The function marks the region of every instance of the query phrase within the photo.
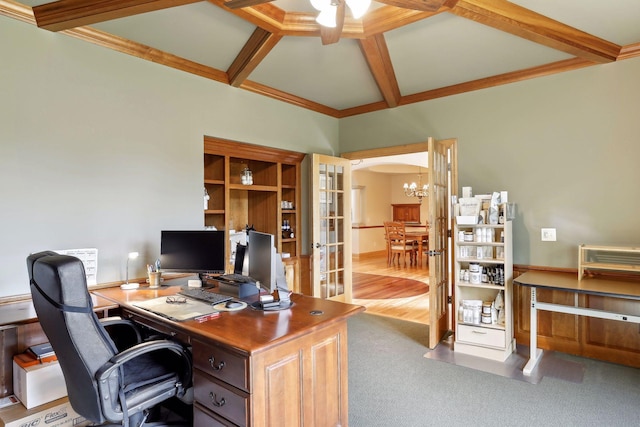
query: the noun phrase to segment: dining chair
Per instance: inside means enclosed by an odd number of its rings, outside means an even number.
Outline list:
[[[403,256],[404,265],[406,268],[406,255],[409,254],[411,266],[417,261],[417,242],[406,237],[405,223],[400,222],[384,222],[387,237],[388,251],[388,266],[394,265],[396,256],[397,254],[398,261],[398,265],[400,265],[400,256]]]

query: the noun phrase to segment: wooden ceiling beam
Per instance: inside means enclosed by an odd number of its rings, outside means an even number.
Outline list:
[[[218,69],[194,62],[158,49],[101,31],[91,27],[87,26],[63,31],[60,33],[126,54],[182,71],[226,84],[230,84],[226,73]]]
[[[0,16],[4,16],[18,20],[30,24],[35,25],[35,22],[31,8],[31,7],[18,3],[12,0],[0,0]]]
[[[253,24],[270,32],[284,36],[317,37],[321,35],[321,27],[315,20],[318,13],[312,12],[286,12],[272,4],[266,3],[239,9],[230,9],[226,7],[224,0],[206,0],[211,3]],[[347,14],[344,19],[344,24],[340,38],[363,38],[404,26],[449,10],[449,5],[458,0],[447,0],[441,8],[434,12],[413,10],[391,6],[384,6],[371,10],[361,19],[355,20]]]
[[[245,90],[297,106],[326,115],[337,118],[340,116],[340,111],[322,104],[317,103],[268,86],[263,85],[259,83],[247,80],[239,87]]]
[[[226,8],[233,9],[237,9],[249,7],[257,5],[274,1],[275,0],[223,0]]]
[[[258,27],[254,31],[249,39],[235,59],[229,68],[227,72],[231,86],[239,87],[282,38],[280,35],[276,35]]]
[[[383,34],[378,34],[362,40],[357,40],[368,64],[370,70],[385,101],[390,108],[398,106],[401,96],[399,88],[385,39]]]
[[[393,30],[436,15],[449,10],[448,8],[444,7],[436,11],[432,12],[419,11],[391,6],[385,6],[369,11],[362,19],[364,28],[365,36],[369,36],[380,33]]]
[[[82,1],[72,0],[60,0],[33,7],[33,12],[38,27],[52,31],[59,31],[84,26],[152,11],[199,2],[202,0],[86,0]]]
[[[566,60],[502,74],[426,91],[402,97],[400,105],[406,105],[454,95],[522,81],[563,72],[576,70],[582,68],[595,65],[592,61],[587,60],[580,58],[572,58]]]
[[[640,56],[640,43],[637,43],[629,45],[623,46],[621,50],[619,55],[618,60],[628,59]]]
[[[286,13],[281,9],[269,3],[260,4],[255,6],[236,9],[231,9],[225,6],[225,0],[206,0],[210,3],[246,21],[275,34],[280,34],[281,32]]]
[[[445,3],[450,2],[450,0],[377,0],[380,2],[385,4],[412,10],[434,12],[441,8]]]
[[[459,0],[451,10],[452,13],[548,47],[597,63],[605,63],[615,61],[620,51],[620,46],[584,32],[505,0]]]

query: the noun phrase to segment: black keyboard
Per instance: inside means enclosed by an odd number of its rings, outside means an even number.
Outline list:
[[[255,280],[250,277],[239,274],[231,273],[233,274],[226,274],[216,277],[217,280],[226,281],[224,282],[241,283],[255,283]]]
[[[210,292],[202,289],[196,288],[188,288],[177,292],[181,295],[185,296],[202,301],[207,302],[213,305],[227,301],[233,299],[231,296]]]

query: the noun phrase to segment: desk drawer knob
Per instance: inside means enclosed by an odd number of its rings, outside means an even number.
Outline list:
[[[224,397],[218,400],[217,395],[210,391],[209,396],[213,405],[217,407],[222,407],[226,402],[224,398]]]
[[[215,358],[212,356],[210,356],[208,360],[213,370],[218,371],[223,370],[221,369],[225,366],[225,362],[223,361],[219,362],[216,366],[215,363]]]

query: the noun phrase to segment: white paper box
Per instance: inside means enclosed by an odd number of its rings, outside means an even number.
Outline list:
[[[469,225],[478,224],[479,218],[476,216],[457,216],[456,219],[457,224],[462,225]]]
[[[90,424],[90,422],[75,412],[72,408],[67,398],[62,398],[51,402],[31,409],[27,409],[21,404],[17,404],[0,410],[0,425],[7,427],[39,426],[54,427],[70,427],[85,426]]]
[[[58,362],[56,361],[30,366],[23,368],[14,361],[13,364],[13,379],[14,393],[27,409],[67,396],[67,391],[62,371]]]

